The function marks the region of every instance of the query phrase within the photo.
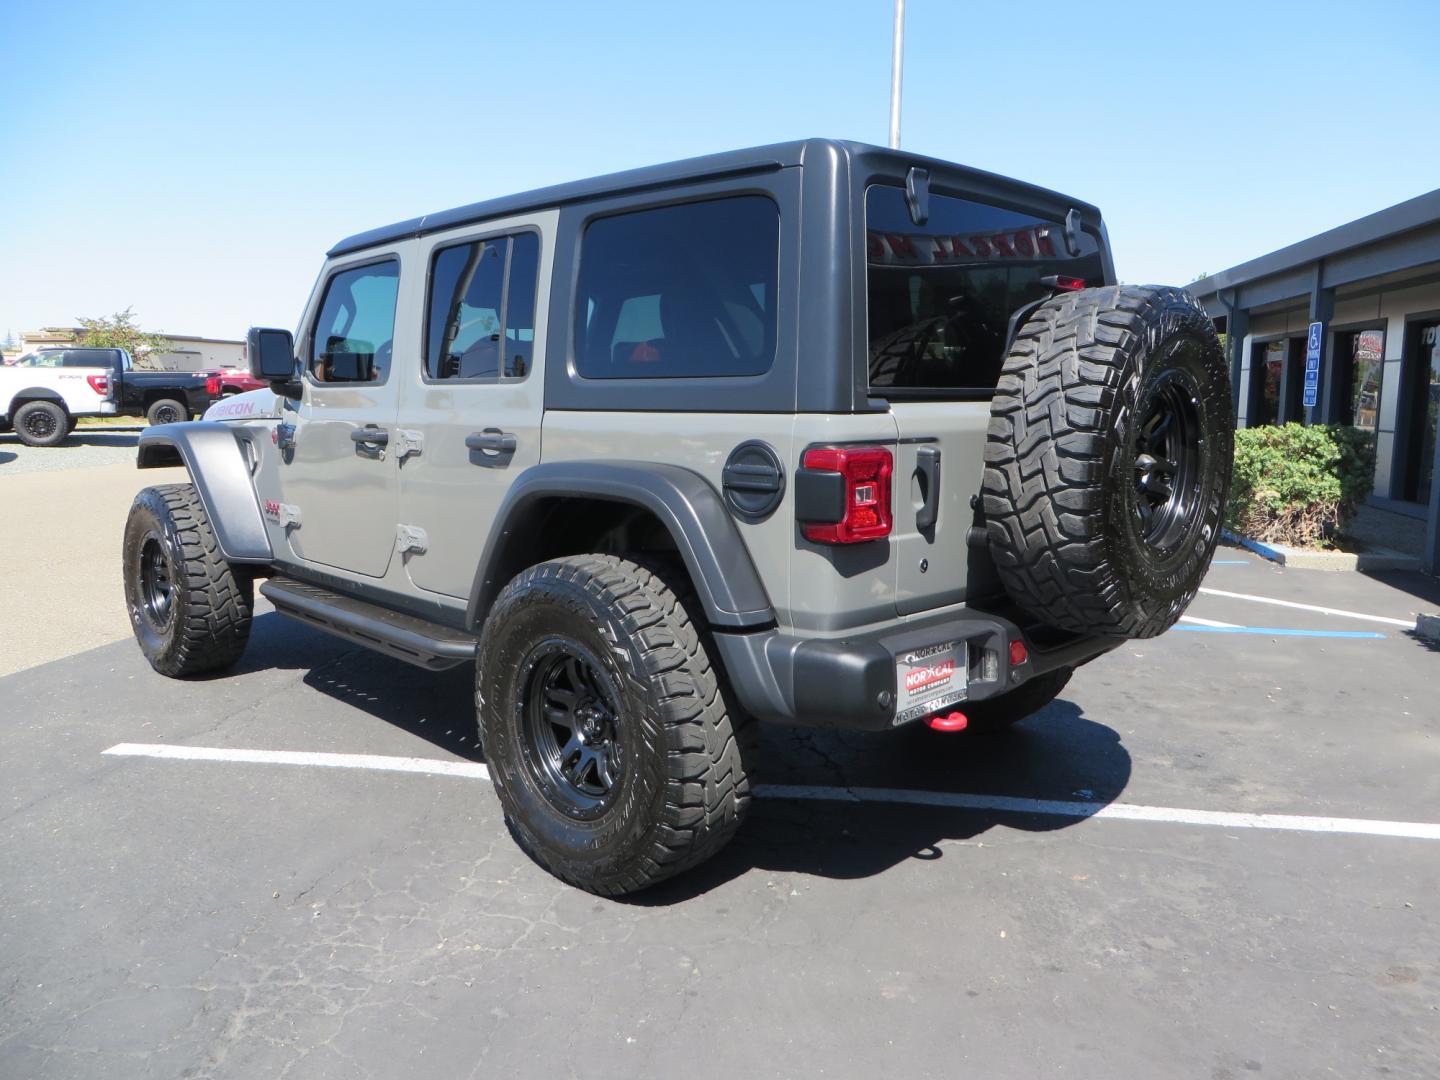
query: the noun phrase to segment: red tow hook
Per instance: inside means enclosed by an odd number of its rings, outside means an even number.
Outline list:
[[[937,714],[926,719],[927,726],[936,731],[950,733],[964,731],[968,724],[968,719],[963,713],[953,712],[945,715]]]

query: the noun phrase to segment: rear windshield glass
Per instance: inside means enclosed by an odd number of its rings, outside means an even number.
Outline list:
[[[594,379],[760,376],[770,368],[775,354],[779,216],[777,204],[765,196],[740,196],[643,210],[596,219],[587,226],[583,237],[576,317],[576,370],[582,377]]]
[[[1089,233],[1081,233],[1079,257],[1067,254],[1063,225],[1031,215],[944,195],[931,195],[927,223],[921,227],[912,221],[902,189],[876,185],[867,191],[867,288],[870,385],[879,396],[944,397],[993,393],[999,376],[1010,315],[1020,306],[1050,294],[1040,279],[1053,274],[1081,278],[1090,284],[1103,284],[1103,268],[1098,243]]]

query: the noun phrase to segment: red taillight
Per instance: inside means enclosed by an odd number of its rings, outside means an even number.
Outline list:
[[[208,395],[215,397],[220,395],[222,382],[220,376],[212,376],[206,379],[206,391]]]
[[[1086,280],[1079,277],[1060,275],[1053,275],[1042,278],[1042,283],[1055,290],[1068,291],[1076,291],[1083,290],[1086,286]]]
[[[885,538],[892,532],[891,487],[893,457],[889,449],[873,447],[843,447],[839,448],[815,448],[806,451],[802,463],[804,469],[839,475],[842,501],[836,509],[840,520],[803,523],[803,534],[809,541],[830,544],[850,544]]]
[[[1021,640],[1015,639],[1010,642],[1009,649],[1009,659],[1012,667],[1022,665],[1029,660],[1027,645]]]
[[[86,381],[95,392],[102,396],[108,395],[109,387],[109,380],[107,375],[102,374],[86,376]]]

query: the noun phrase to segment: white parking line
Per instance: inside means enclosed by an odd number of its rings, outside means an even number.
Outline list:
[[[1182,615],[1178,621],[1216,628],[1236,628],[1238,624],[1216,621],[1188,615]]]
[[[489,780],[488,770],[484,764],[421,758],[357,754],[212,748],[166,744],[140,744],[122,743],[110,748],[102,753],[113,756],[137,756],[196,761],[208,761],[328,767],[429,774]]]
[[[757,785],[754,790],[756,797],[789,800],[841,802],[867,802],[1079,818],[1090,817],[1214,827],[1311,832],[1440,840],[1440,824],[1383,820],[1198,810],[1119,803],[1105,804],[885,788],[856,788],[798,785]],[[403,772],[489,780],[489,773],[484,764],[421,758],[372,755],[233,749],[154,744],[123,743],[102,752],[112,756],[139,756],[178,760],[332,767]]]
[[[1203,594],[1257,602],[1337,616],[1379,622],[1413,629],[1415,620],[1405,620],[1295,602],[1262,596],[1227,591],[1202,587],[1198,591]]]

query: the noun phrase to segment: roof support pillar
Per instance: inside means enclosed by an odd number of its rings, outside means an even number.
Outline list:
[[[1428,508],[1426,541],[1421,556],[1423,572],[1440,577],[1440,439],[1436,439],[1435,452],[1435,470],[1431,474],[1433,478],[1431,483],[1430,500]]]
[[[1309,321],[1323,323],[1320,346],[1320,379],[1318,408],[1306,409],[1306,423],[1338,423],[1342,413],[1341,401],[1345,388],[1340,385],[1338,364],[1334,362],[1332,334],[1329,327],[1334,314],[1334,290],[1322,287],[1323,261],[1317,260],[1312,269],[1309,310]]]
[[[1233,410],[1238,418],[1242,390],[1241,379],[1245,340],[1249,332],[1249,311],[1239,306],[1239,288],[1230,290],[1230,298],[1226,300],[1223,293],[1219,294],[1221,300],[1227,309],[1227,342],[1230,368]]]

